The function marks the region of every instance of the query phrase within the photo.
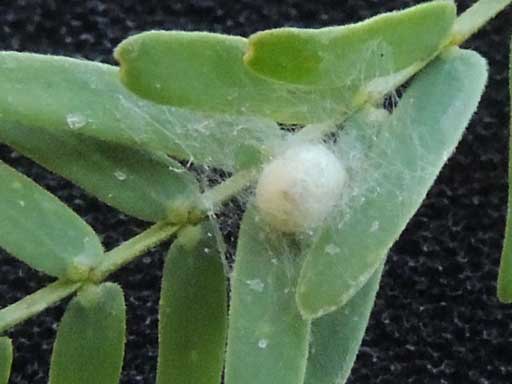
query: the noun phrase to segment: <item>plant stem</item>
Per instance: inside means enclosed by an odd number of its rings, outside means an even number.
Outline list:
[[[106,253],[104,262],[92,271],[88,279],[97,283],[102,281],[109,275],[129,263],[152,247],[157,245],[166,240],[179,230],[182,226],[162,222],[155,225],[140,234],[125,242],[116,248]]]
[[[17,324],[41,312],[69,295],[73,293],[81,287],[83,283],[79,282],[58,281],[43,288],[13,304],[1,310],[0,311],[0,333]]]
[[[202,198],[209,212],[216,210],[222,203],[228,200],[245,188],[249,186],[256,178],[258,175],[258,170],[253,168],[245,171],[241,171],[236,174],[222,183],[212,188],[204,193],[203,194]]]
[[[471,36],[475,33],[490,20],[493,18],[508,5],[512,2],[512,0],[480,0],[459,16],[456,20],[452,34],[451,44],[456,45],[460,45]]]
[[[182,226],[165,222],[160,222],[105,254],[105,260],[89,274],[88,281],[98,283],[104,280],[111,274],[143,254],[150,248],[163,242],[179,231]],[[80,289],[85,282],[72,282],[59,280],[7,307],[0,310],[0,333],[21,322],[39,313]],[[247,187],[258,176],[255,169],[240,172],[222,183],[203,194],[203,199],[207,204],[208,210],[213,210],[220,206],[223,202]]]
[[[132,261],[137,257],[144,253],[150,248],[161,243],[177,232],[181,227],[177,225],[166,223],[158,223],[147,230],[127,241],[111,251],[105,254],[105,261],[96,268],[90,273],[88,281],[98,283],[102,281],[112,273]],[[80,289],[83,284],[87,282],[72,282],[60,280],[45,287],[9,306],[0,310],[0,333],[17,324],[39,313]]]

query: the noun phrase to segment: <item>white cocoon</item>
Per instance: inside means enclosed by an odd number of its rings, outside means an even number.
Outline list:
[[[301,144],[288,149],[265,166],[258,182],[256,190],[256,204],[264,218],[275,228],[288,233],[305,231],[319,225],[325,218],[339,200],[347,177],[346,171],[340,160],[325,146],[321,144]]]

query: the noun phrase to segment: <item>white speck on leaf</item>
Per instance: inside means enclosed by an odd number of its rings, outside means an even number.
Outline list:
[[[71,113],[66,116],[66,120],[67,124],[70,129],[75,130],[79,129],[86,125],[88,121],[86,117],[79,113]]]
[[[114,176],[119,180],[122,181],[126,180],[127,176],[125,173],[119,170],[114,172]]]
[[[255,279],[251,280],[247,280],[246,282],[248,285],[250,289],[260,292],[262,292],[264,288],[264,283],[259,279]]]
[[[268,340],[263,338],[258,341],[258,347],[261,349],[265,349],[268,345]]]
[[[339,253],[341,249],[334,244],[330,244],[325,247],[325,252],[326,252],[331,255],[334,255]]]
[[[178,168],[171,165],[171,166],[168,167],[170,171],[178,173],[182,173],[186,171],[183,169]]]

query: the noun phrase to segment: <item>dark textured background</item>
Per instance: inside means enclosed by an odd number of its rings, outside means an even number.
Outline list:
[[[489,61],[491,69],[490,83],[479,109],[457,151],[445,167],[422,207],[392,250],[370,325],[350,383],[511,383],[512,377],[512,306],[500,305],[495,297],[495,283],[505,217],[506,193],[508,102],[506,69],[508,38],[512,30],[512,11],[508,10],[465,45],[481,52]],[[420,1],[342,1],[338,0],[292,1],[249,0],[229,1],[198,0],[192,1],[56,1],[0,1],[0,49],[60,54],[112,63],[111,51],[125,36],[151,28],[204,30],[246,35],[261,29],[286,25],[316,27],[360,20],[381,11],[403,7]],[[157,304],[164,247],[160,247],[113,276],[126,289],[128,308],[128,338],[123,383],[153,383],[155,375],[157,350]],[[0,159],[15,166],[56,194],[83,216],[102,236],[109,249],[147,226],[143,223],[127,218],[84,194],[80,190],[0,145]],[[64,310],[61,304],[9,332],[15,343],[16,355],[12,383],[46,384],[49,357],[58,319]],[[45,285],[50,280],[0,252],[0,307],[6,306]],[[459,1],[459,9],[465,9],[470,2]]]

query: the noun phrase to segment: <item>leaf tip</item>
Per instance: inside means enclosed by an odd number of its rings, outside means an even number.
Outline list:
[[[7,337],[0,337],[0,383],[7,383],[9,379],[13,357],[13,347],[11,339]]]
[[[506,288],[502,286],[498,283],[497,296],[499,301],[503,304],[511,304],[512,302],[512,290]]]
[[[306,29],[302,30],[291,28],[278,28],[259,32],[249,36],[247,49],[244,58],[244,64],[259,75],[276,81],[299,85],[310,85],[315,83],[321,74],[324,53],[319,48],[318,43],[315,37],[316,31]]]
[[[512,304],[512,274],[510,268],[509,260],[506,251],[508,247],[505,247],[501,259],[500,267],[499,269],[497,283],[497,296],[500,302],[504,304]]]
[[[308,292],[299,288],[296,294],[296,304],[299,311],[303,319],[311,321],[321,317],[330,313],[334,311],[342,305],[321,305],[321,303],[312,299],[307,293]]]
[[[251,39],[249,39],[246,52],[245,52],[243,56],[243,60],[244,64],[250,67],[252,62],[253,62],[255,54],[254,44],[253,44]]]
[[[155,33],[155,30],[146,32],[131,36],[125,39],[114,48],[113,55],[114,59],[119,63],[119,77],[122,84],[132,91],[133,84],[132,83],[134,79],[140,70],[137,66],[132,65],[137,62],[137,59],[140,54],[140,48],[145,36],[150,35]],[[137,67],[131,70],[131,66]]]

